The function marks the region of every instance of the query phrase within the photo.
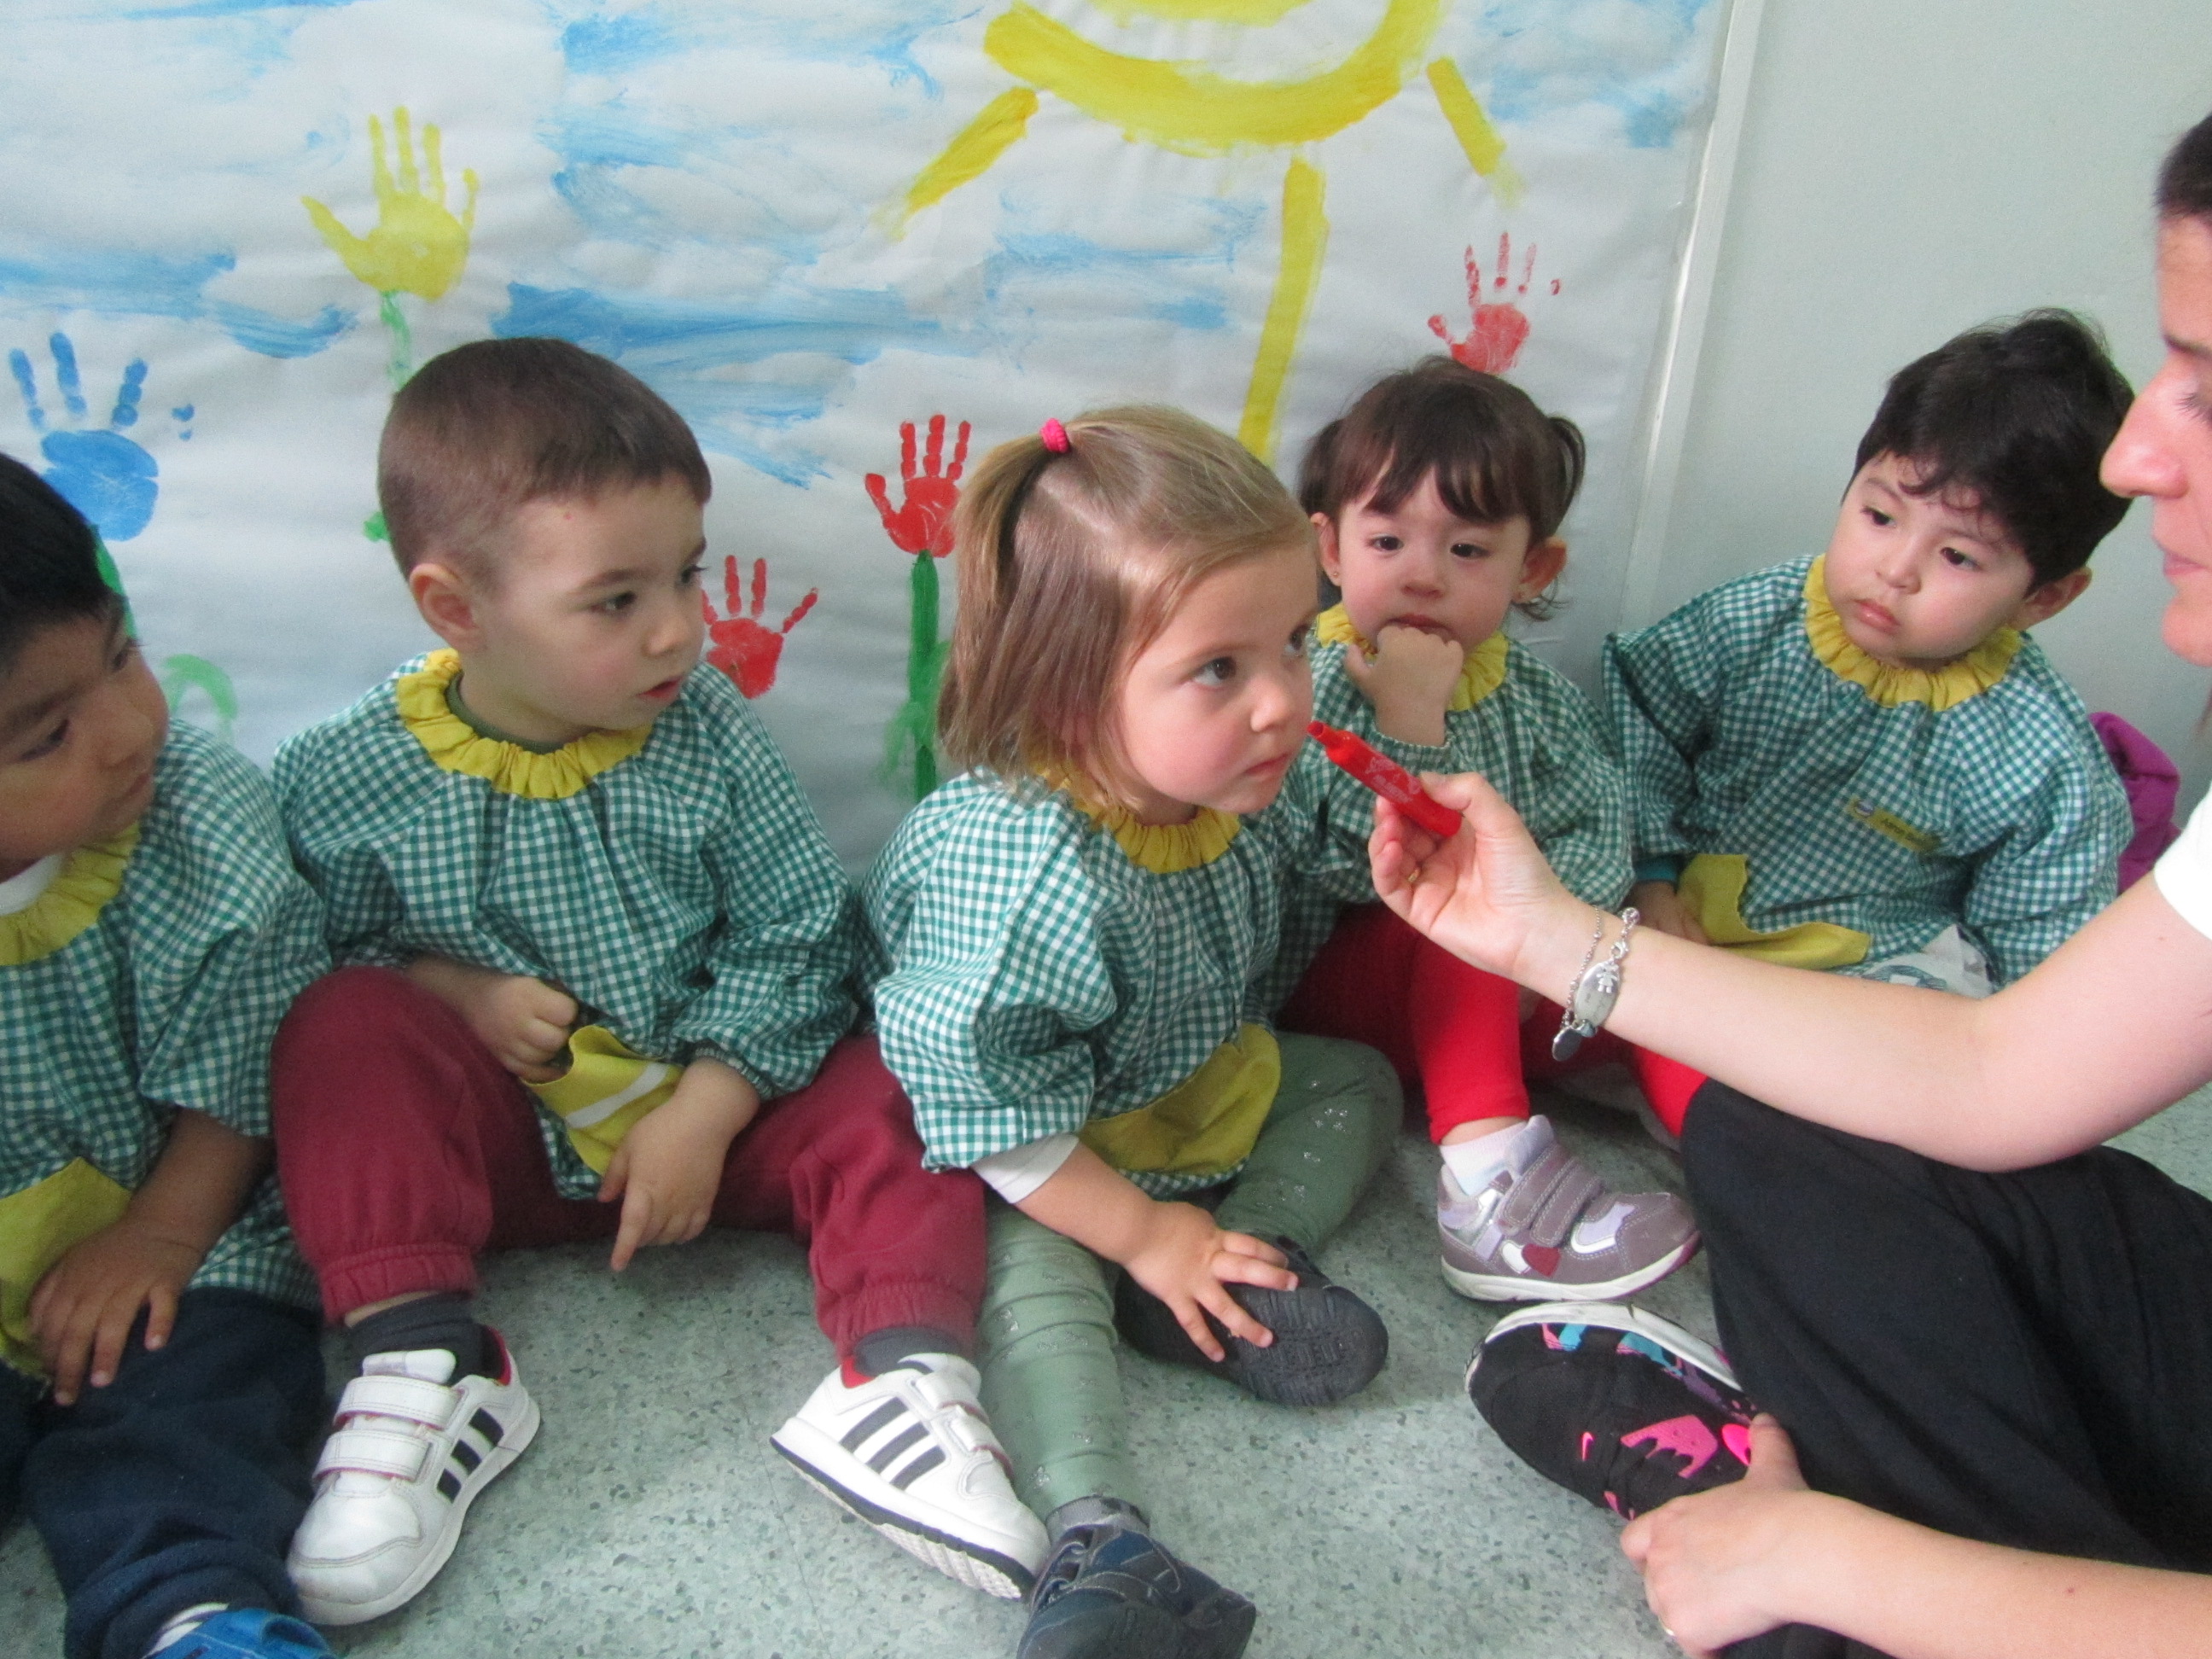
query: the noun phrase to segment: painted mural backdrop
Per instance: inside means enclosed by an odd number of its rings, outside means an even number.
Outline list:
[[[481,336],[560,335],[623,362],[687,416],[711,459],[709,658],[761,706],[848,857],[864,858],[937,772],[929,716],[951,614],[950,514],[971,456],[1053,416],[1132,398],[1177,401],[1231,430],[1290,475],[1306,438],[1376,374],[1431,350],[1515,377],[1591,436],[1591,482],[1573,518],[1569,605],[1531,641],[1580,676],[1613,618],[1647,392],[1705,122],[1725,0],[657,0],[634,5],[566,0],[16,0],[0,77],[0,446],[35,463],[95,522],[173,703],[264,761],[283,735],[343,706],[427,641],[390,563],[373,496],[374,445],[386,399],[428,356]]]

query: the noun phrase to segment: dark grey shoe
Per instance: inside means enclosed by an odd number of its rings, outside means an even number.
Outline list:
[[[1129,1519],[1115,1517],[1063,1533],[1030,1597],[1031,1614],[1018,1650],[1018,1659],[1239,1659],[1249,1638],[1257,1613],[1251,1601],[1175,1558]]]
[[[1331,1281],[1298,1246],[1277,1238],[1299,1284],[1291,1291],[1243,1285],[1228,1285],[1231,1296],[1274,1335],[1273,1344],[1262,1348],[1231,1334],[1208,1315],[1208,1323],[1227,1357],[1219,1363],[1208,1358],[1190,1339],[1165,1304],[1124,1273],[1115,1291],[1116,1328],[1129,1346],[1151,1358],[1210,1371],[1261,1399],[1285,1405],[1318,1406],[1335,1403],[1362,1390],[1387,1362],[1389,1339],[1380,1316],[1352,1291]]]

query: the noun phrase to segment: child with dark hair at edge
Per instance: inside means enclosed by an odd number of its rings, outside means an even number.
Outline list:
[[[1617,906],[1629,884],[1626,788],[1585,695],[1504,630],[1511,611],[1547,616],[1568,553],[1559,531],[1581,483],[1585,454],[1580,430],[1505,380],[1437,356],[1381,380],[1316,436],[1300,469],[1301,501],[1317,530],[1322,568],[1343,597],[1319,618],[1314,666],[1316,718],[1351,731],[1411,771],[1480,772],[1515,805],[1570,888],[1594,904]],[[1672,1193],[1616,1194],[1559,1142],[1547,1117],[1533,1114],[1526,1079],[1557,1073],[1547,1048],[1561,1011],[1431,944],[1376,902],[1363,863],[1376,797],[1312,746],[1298,763],[1333,849],[1354,862],[1298,872],[1274,984],[1297,986],[1279,1015],[1285,1026],[1372,1043],[1422,1092],[1430,1130],[1442,1153],[1436,1209],[1442,1272],[1455,1291],[1480,1299],[1602,1298],[1629,1294],[1668,1274],[1696,1249],[1697,1234],[1686,1206]]]
[[[294,1249],[269,1162],[269,1055],[280,1016],[326,963],[314,895],[291,868],[267,782],[235,751],[188,726],[171,726],[161,692],[138,651],[122,599],[101,580],[94,534],[73,507],[27,467],[0,455],[0,1520],[21,1503],[42,1538],[67,1599],[64,1651],[72,1659],[313,1659],[330,1651],[301,1613],[284,1553],[309,1498],[309,1456],[324,1406],[313,1280]]]
[[[1638,907],[1648,926],[1778,963],[1984,996],[2029,970],[2116,896],[2118,856],[2133,833],[2126,796],[2079,699],[2026,630],[2057,615],[2089,586],[2088,557],[2126,509],[2099,481],[2100,464],[2131,397],[2096,333],[2069,313],[2041,311],[1964,332],[1897,373],[1866,432],[1826,550],[1723,584],[1650,628],[1612,637],[1604,652],[1606,713],[1630,777]],[[1647,1054],[1638,1070],[1657,1118],[1676,1133],[1703,1074]]]
[[[709,1224],[787,1232],[807,1245],[820,1322],[839,1364],[772,1440],[800,1474],[898,1545],[964,1583],[1009,1598],[1026,1592],[1045,1552],[1042,1528],[1012,1497],[969,1357],[983,1277],[982,1188],[970,1174],[925,1172],[909,1109],[871,1039],[848,1036],[858,928],[853,891],[776,747],[736,687],[701,658],[707,465],[682,418],[627,370],[562,341],[525,338],[470,343],[428,362],[393,400],[380,452],[379,491],[394,552],[424,621],[448,642],[278,750],[275,776],[295,860],[325,897],[337,972],[307,992],[278,1036],[274,1077],[280,1175],[303,1251],[356,1359],[290,1560],[312,1618],[346,1625],[385,1614],[416,1595],[452,1554],[470,1501],[529,1444],[540,1419],[505,1340],[475,1316],[476,1258],[484,1249],[610,1237],[617,1272],[641,1248],[686,1242]]]
[[[990,1286],[982,1322],[984,1397],[1004,1435],[1022,1495],[1046,1519],[1054,1547],[1033,1595],[1020,1659],[1235,1659],[1254,1627],[1251,1601],[1180,1561],[1153,1537],[1117,1377],[1115,1334],[1152,1358],[1196,1366],[1277,1404],[1326,1405],[1363,1389],[1385,1362],[1388,1339],[1374,1310],[1313,1265],[1392,1144],[1401,1096],[1382,1057],[1351,1043],[1271,1032],[1255,988],[1275,955],[1282,880],[1313,813],[1273,814],[1310,714],[1306,635],[1315,611],[1310,529],[1278,480],[1233,440],[1176,410],[1139,406],[1103,410],[994,449],[963,490],[956,529],[962,600],[939,714],[943,751],[967,768],[912,811],[869,875],[863,892],[881,955],[873,995],[885,1057],[909,1092],[932,1166],[973,1168],[990,1184]]]

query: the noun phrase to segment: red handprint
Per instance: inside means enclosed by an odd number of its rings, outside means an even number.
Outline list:
[[[884,475],[867,474],[864,483],[892,542],[903,551],[942,558],[952,551],[951,519],[969,442],[970,424],[963,420],[959,423],[950,466],[945,467],[943,456],[945,419],[941,414],[929,417],[920,474],[916,471],[916,432],[913,422],[901,424],[902,501],[896,509],[890,502]]]
[[[765,558],[753,562],[749,609],[742,616],[738,562],[734,556],[725,558],[724,591],[726,616],[718,617],[710,599],[702,591],[702,600],[712,642],[707,659],[731,678],[748,699],[759,697],[773,687],[785,639],[817,602],[818,589],[811,589],[785,618],[780,629],[772,631],[760,622],[767,599],[767,568]]]
[[[1483,301],[1484,275],[1471,245],[1465,255],[1471,330],[1464,338],[1454,339],[1442,315],[1430,318],[1429,328],[1449,345],[1453,358],[1466,367],[1481,372],[1500,374],[1514,366],[1531,330],[1528,318],[1511,300]],[[1510,233],[1500,234],[1497,267],[1490,285],[1500,296],[1509,284]],[[1525,296],[1530,289],[1537,250],[1533,243],[1528,246],[1515,297]],[[1561,285],[1556,278],[1550,283],[1550,291],[1557,295]]]

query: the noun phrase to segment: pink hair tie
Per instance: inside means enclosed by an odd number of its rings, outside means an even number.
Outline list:
[[[1054,454],[1066,454],[1073,449],[1072,441],[1064,425],[1056,418],[1048,418],[1040,428],[1040,437],[1047,450]]]

